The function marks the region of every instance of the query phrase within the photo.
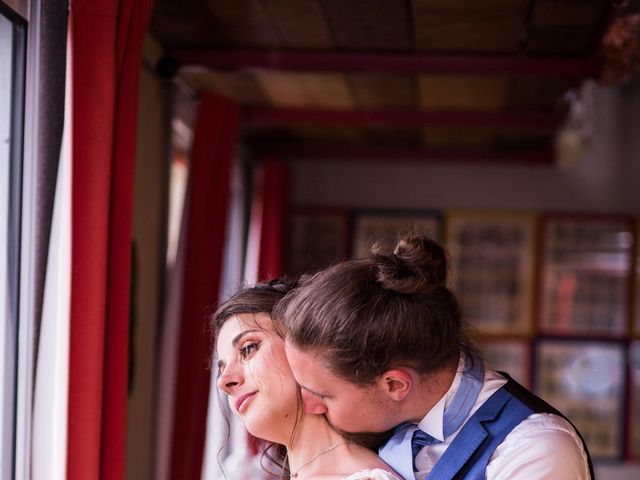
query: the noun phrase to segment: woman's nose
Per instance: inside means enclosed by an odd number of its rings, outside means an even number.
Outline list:
[[[235,388],[243,383],[243,379],[241,373],[237,371],[233,367],[227,366],[224,370],[219,376],[217,380],[217,387],[221,390],[228,394],[230,394]]]

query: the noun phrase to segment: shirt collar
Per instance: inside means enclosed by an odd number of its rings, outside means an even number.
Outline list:
[[[449,389],[419,423],[418,428],[428,434],[440,441],[444,441],[444,414],[445,410],[449,405],[460,385],[465,365],[465,356],[461,355],[455,376]]]

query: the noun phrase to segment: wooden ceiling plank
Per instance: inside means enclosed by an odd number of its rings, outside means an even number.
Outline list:
[[[412,0],[416,48],[420,51],[445,52],[496,52],[507,53],[517,51],[519,43],[524,31],[529,0]]]
[[[244,105],[264,106],[269,104],[268,98],[262,87],[253,74],[246,72],[236,72],[232,73],[196,68],[184,70],[181,75],[190,87],[199,92],[203,91],[212,92],[224,96]]]
[[[471,18],[475,16],[480,20],[495,18],[500,18],[505,16],[522,15],[526,10],[529,0],[411,0],[414,13],[419,10],[423,11],[440,13],[446,15],[450,18]]]
[[[367,109],[411,109],[416,107],[416,97],[414,77],[407,75],[374,74],[358,73],[352,73],[350,77],[354,90],[358,106]]]
[[[282,41],[269,13],[265,10],[263,2],[259,0],[236,0],[232,2],[215,0],[205,0],[213,20],[211,27],[212,31],[219,31],[221,35],[237,48],[249,47],[258,48],[278,48],[282,47]]]
[[[496,110],[503,109],[507,103],[508,76],[476,76],[454,75],[421,75],[419,79],[420,104],[423,108],[442,109]]]
[[[539,0],[535,3],[532,13],[526,41],[525,52],[537,55],[543,55],[586,56],[592,54],[602,28],[611,12],[611,8],[609,0]]]
[[[192,47],[207,48],[222,45],[229,45],[218,31],[211,29],[212,19],[208,9],[200,0],[185,0],[179,3],[171,0],[156,0],[150,21],[150,31],[154,38],[165,48],[188,48]]]
[[[396,0],[376,0],[374,4],[371,0],[323,0],[322,2],[327,20],[338,48],[352,50],[407,50],[412,48],[408,19],[408,13],[405,7],[405,2]]]
[[[585,56],[590,54],[594,32],[594,28],[530,28],[528,35],[525,50],[528,53],[539,55],[575,55]]]
[[[585,27],[596,28],[600,20],[605,13],[607,7],[610,0],[536,0],[533,10],[530,25],[533,27],[553,27],[561,29],[575,27]]]
[[[517,77],[510,77],[509,82],[506,105],[508,109],[521,111],[536,110],[552,111],[558,108],[559,101],[569,89],[576,86],[576,83],[566,79],[549,77],[532,77],[521,76]]]
[[[436,17],[431,24],[423,24],[424,29],[416,41],[418,51],[445,53],[461,52],[468,53],[500,53],[509,54],[517,52],[522,29],[519,25],[509,24],[496,26],[492,24],[484,25],[479,22],[471,20],[452,24]]]
[[[300,79],[312,100],[311,106],[319,108],[332,109],[352,109],[357,105],[351,89],[346,75],[338,73],[333,74],[325,73],[299,73]]]
[[[278,72],[256,71],[256,75],[272,105],[279,107],[300,108],[348,109],[355,107],[355,100],[352,95],[345,76],[341,74],[286,72]]]
[[[277,107],[298,108],[307,107],[312,104],[312,100],[307,92],[305,87],[299,80],[298,76],[289,72],[263,71],[259,71],[255,73],[256,79],[261,85],[269,101],[272,105]]]
[[[335,44],[333,40],[325,18],[320,0],[298,0],[294,1],[286,0],[270,0],[264,4],[271,16],[283,42],[285,48],[317,50],[329,50],[334,48]]]

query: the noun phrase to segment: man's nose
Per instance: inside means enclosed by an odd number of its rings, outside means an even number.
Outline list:
[[[324,414],[327,412],[327,408],[322,399],[317,396],[306,391],[302,390],[301,394],[304,408],[306,412],[314,414]]]

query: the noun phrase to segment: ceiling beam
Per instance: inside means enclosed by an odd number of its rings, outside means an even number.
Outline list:
[[[507,151],[503,149],[481,150],[467,150],[455,148],[428,148],[392,146],[351,145],[329,144],[297,144],[286,143],[278,144],[249,145],[257,157],[274,156],[291,160],[329,160],[352,161],[387,160],[427,161],[432,162],[448,162],[455,161],[485,164],[490,163],[549,166],[554,164],[554,154],[552,148]]]
[[[307,52],[212,50],[184,49],[173,49],[168,51],[167,57],[175,62],[181,67],[192,67],[196,66],[228,70],[262,69],[296,71],[308,71],[400,73],[462,74],[474,75],[500,74],[581,78],[594,76],[597,72],[595,59],[591,58],[572,58],[504,56],[462,55],[439,55],[417,54],[338,52]]]
[[[434,127],[505,128],[533,128],[547,130],[553,130],[558,126],[559,120],[553,113],[540,112],[491,111],[469,110],[422,110],[418,111],[408,110],[333,110],[311,109],[293,109],[262,107],[255,107],[242,109],[243,120],[249,125],[274,126],[306,124],[319,125],[336,125],[373,127],[377,126],[398,127],[423,127],[430,126]]]

